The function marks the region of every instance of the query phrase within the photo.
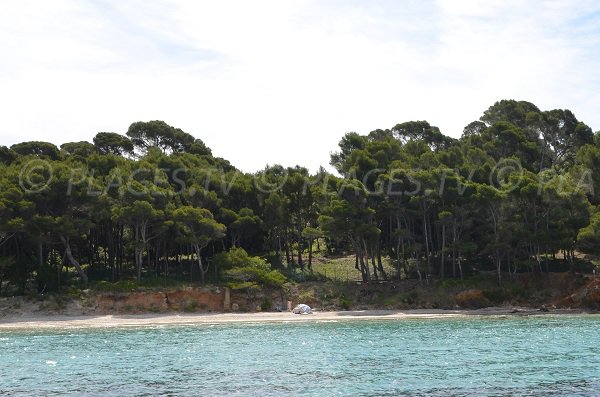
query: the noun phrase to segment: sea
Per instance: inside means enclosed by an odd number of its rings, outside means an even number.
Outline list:
[[[73,328],[45,330],[0,330],[0,396],[277,396],[600,396],[600,317],[592,315],[564,316],[543,315],[420,319],[360,320],[182,325],[149,327]]]

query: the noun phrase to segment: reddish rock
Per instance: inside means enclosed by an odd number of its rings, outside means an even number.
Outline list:
[[[186,289],[186,290],[167,292],[168,306],[171,310],[184,311],[213,311],[220,312],[224,311],[225,290],[221,289],[217,291],[212,291],[208,289]]]
[[[190,289],[176,291],[154,292],[107,293],[99,294],[96,299],[98,311],[105,314],[114,313],[135,313],[177,311],[193,312],[212,311],[221,312],[229,308],[224,308],[225,294],[225,290],[196,289],[188,288]]]
[[[167,310],[164,293],[158,292],[133,292],[129,293],[118,293],[102,294],[97,297],[97,302],[98,310],[103,313],[123,313],[158,312]]]
[[[481,308],[489,306],[490,304],[489,300],[484,296],[483,291],[476,289],[472,289],[457,293],[454,298],[457,305],[464,308]]]

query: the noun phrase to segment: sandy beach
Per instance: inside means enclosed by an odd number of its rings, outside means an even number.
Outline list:
[[[390,310],[347,311],[329,312],[315,312],[309,315],[299,315],[286,312],[232,313],[174,314],[128,315],[76,316],[49,315],[35,316],[7,316],[0,319],[0,330],[17,329],[51,329],[74,328],[129,327],[180,325],[242,323],[284,322],[310,322],[329,321],[427,319],[473,316],[505,316],[534,315],[587,314],[580,310],[553,310],[549,312],[544,312],[531,308],[512,308],[488,308],[476,310],[447,310],[425,309],[406,310],[402,311]]]

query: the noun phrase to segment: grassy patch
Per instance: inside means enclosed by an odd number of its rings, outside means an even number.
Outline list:
[[[153,277],[155,278],[142,279],[139,283],[134,280],[123,280],[115,282],[99,281],[92,285],[91,289],[97,292],[129,292],[149,290],[169,288],[178,289],[182,289],[191,286],[191,283],[164,277]]]
[[[340,282],[356,282],[362,280],[361,272],[355,268],[355,256],[351,255],[337,258],[330,258],[324,257],[315,259],[313,266],[313,272],[325,279]],[[395,270],[391,260],[388,258],[383,258],[383,267],[389,279],[395,276]],[[371,277],[373,274],[372,267],[370,264],[370,269]],[[381,274],[379,279],[382,279]]]

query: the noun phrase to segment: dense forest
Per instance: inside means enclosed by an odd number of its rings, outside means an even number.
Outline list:
[[[467,124],[460,139],[451,138],[425,121],[409,121],[362,135],[350,131],[342,137],[330,163],[337,175],[322,169],[312,175],[305,167],[268,166],[255,174],[243,173],[226,160],[213,156],[211,150],[199,139],[162,121],[134,122],[125,134],[99,132],[91,142],[68,142],[59,147],[41,140],[0,147],[0,293],[20,294],[30,287],[49,292],[69,283],[84,286],[98,282],[130,279],[169,278],[201,282],[252,281],[275,284],[296,273],[311,274],[316,250],[322,255],[353,255],[363,282],[410,278],[460,278],[481,271],[495,272],[499,282],[518,272],[575,271],[581,264],[583,254],[596,255],[600,246],[600,136],[568,110],[542,111],[527,101],[501,100],[486,110],[480,119]],[[395,273],[386,273],[382,261],[392,261]]]

